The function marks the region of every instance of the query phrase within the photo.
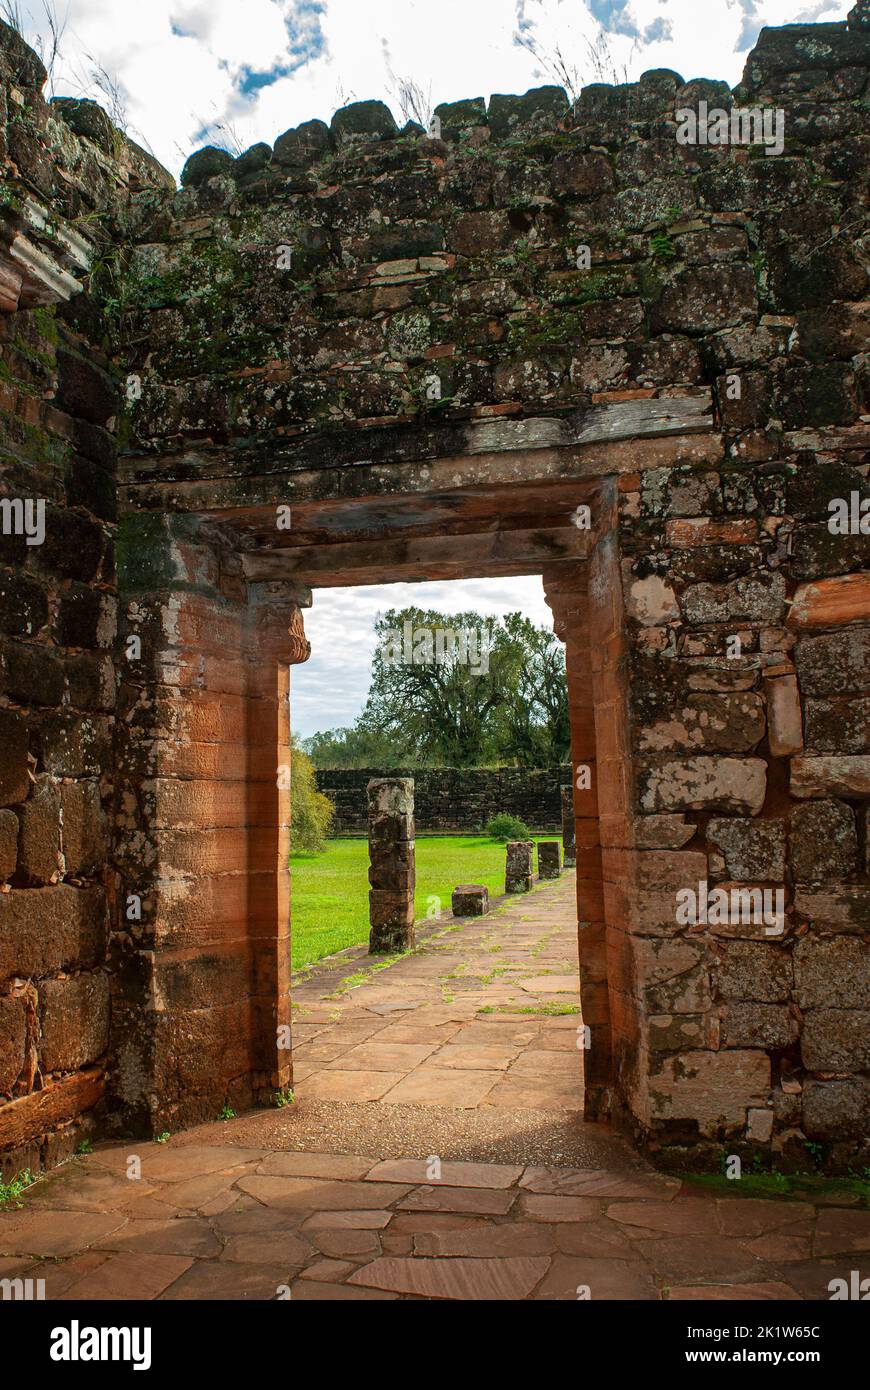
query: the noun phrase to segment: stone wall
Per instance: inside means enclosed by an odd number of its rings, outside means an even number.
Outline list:
[[[45,103],[40,92],[46,76],[36,56],[4,24],[0,26],[0,500],[32,502],[34,524],[43,505],[44,534],[21,535],[11,511],[0,535],[0,1094],[0,1168],[34,1170],[67,1156],[85,1134],[103,1095],[108,1057],[112,976],[106,952],[115,888],[110,859],[116,681],[114,664],[117,600],[114,546],[117,514],[114,428],[120,397],[106,356],[102,318],[92,297],[81,292],[90,266],[115,234],[131,189],[154,175],[159,166],[124,141],[92,103]]]
[[[336,810],[334,830],[338,834],[365,834],[367,827],[366,787],[370,778],[389,776],[412,778],[414,782],[415,816],[417,831],[480,831],[494,815],[505,813],[519,817],[533,829],[552,830],[561,828],[560,785],[571,782],[571,770],[567,767],[559,771],[510,768],[500,769],[402,769],[386,773],[368,769],[317,770],[317,785],[332,801]]]
[[[578,796],[582,973],[593,1019],[593,1054],[586,1061],[602,1100],[675,1162],[682,1152],[761,1147],[798,1164],[817,1141],[835,1158],[857,1155],[868,1115],[867,661],[870,590],[866,533],[831,534],[831,502],[868,495],[868,274],[866,161],[870,145],[867,10],[843,24],[763,30],[739,89],[656,71],[625,87],[587,87],[572,114],[558,90],[441,108],[442,140],[397,131],[384,107],[357,104],[234,160],[213,152],[193,157],[175,198],[143,200],[132,230],[130,369],[143,371],[144,395],[130,412],[127,478],[138,508],[286,505],[426,490],[441,459],[444,477],[505,483],[533,479],[615,477],[613,541],[601,550],[586,604],[596,639],[576,649],[572,719],[593,736],[594,806]],[[675,113],[699,103],[781,108],[785,149],[679,143]],[[677,893],[700,884],[778,888],[785,894],[785,930],[677,922]],[[288,574],[309,574],[314,531],[285,560]],[[479,471],[459,474],[451,461],[470,457]],[[606,441],[631,435],[640,436],[620,453]]]
[[[868,864],[870,561],[862,514],[870,455],[868,187],[870,8],[861,0],[845,23],[763,29],[739,89],[656,70],[623,87],[588,86],[573,111],[557,88],[441,107],[442,139],[396,126],[380,103],[356,103],[240,156],[204,150],[188,161],[181,191],[87,103],[44,104],[38,63],[3,27],[0,439],[5,493],[46,500],[45,545],[3,537],[0,848],[9,889],[0,900],[0,1147],[18,1165],[68,1152],[76,1118],[99,1100],[107,1054],[118,1125],[145,1129],[206,1116],[222,1093],[252,1101],[290,1075],[273,1033],[286,1007],[285,809],[256,750],[286,745],[286,664],[301,655],[296,584],[473,573],[484,552],[499,573],[529,572],[529,526],[568,661],[573,757],[590,775],[574,792],[588,1114],[616,1113],[667,1162],[763,1152],[780,1164],[866,1165],[870,1094],[870,868]],[[701,102],[777,107],[785,120],[784,148],[679,142],[676,112]],[[679,895],[701,888],[782,891],[779,925],[678,917]],[[124,640],[140,618],[153,637],[142,673],[131,673],[114,631],[115,437],[121,443]],[[243,671],[237,724],[217,737],[191,738],[198,690],[207,726]],[[120,911],[133,876],[154,889],[146,925],[129,932]],[[238,874],[236,907],[206,922],[218,871]],[[593,503],[594,537],[584,551],[569,515],[579,487]],[[112,752],[114,698],[108,655],[114,646],[127,728]],[[213,859],[224,832],[244,832],[238,866]],[[114,783],[118,863],[112,866],[103,825]],[[256,592],[274,574],[290,584],[281,596]],[[856,521],[832,529],[840,499]],[[281,511],[294,517],[277,554]],[[501,532],[507,497],[520,511]],[[281,647],[282,611],[295,639]],[[188,923],[182,898],[203,905]]]

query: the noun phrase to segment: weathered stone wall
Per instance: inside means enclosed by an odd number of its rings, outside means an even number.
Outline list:
[[[273,876],[262,918],[241,908],[218,955],[250,1003],[236,1056],[213,1024],[235,1017],[196,933],[183,946],[166,886],[179,866],[161,838],[191,831],[198,864],[223,830],[245,828],[244,876],[285,848],[283,809],[270,794],[258,820],[256,773],[242,806],[235,772],[183,771],[184,747],[161,747],[189,697],[162,692],[180,640],[207,689],[221,693],[218,649],[165,625],[168,603],[232,626],[230,664],[253,682],[243,747],[252,758],[261,714],[283,742],[276,604],[262,633],[240,575],[355,581],[384,541],[373,525],[372,499],[437,542],[456,571],[487,544],[506,573],[529,539],[485,530],[507,495],[564,529],[567,485],[595,483],[594,547],[581,562],[555,545],[544,584],[567,649],[573,760],[590,771],[575,793],[583,1013],[593,1041],[585,1061],[589,1113],[617,1112],[668,1159],[757,1151],[805,1167],[810,1144],[831,1164],[865,1163],[870,1100],[870,875],[868,871],[870,578],[867,530],[831,531],[831,503],[866,499],[870,433],[868,192],[870,11],[862,0],[846,23],[763,30],[739,89],[656,71],[625,87],[587,87],[573,112],[556,89],[441,108],[442,140],[396,129],[385,107],[359,103],[234,159],[214,150],[193,156],[178,193],[81,103],[50,116],[28,57],[16,50],[1,112],[6,169],[35,188],[67,229],[28,223],[52,265],[14,247],[26,210],[17,191],[3,213],[3,463],[17,486],[38,485],[76,541],[12,558],[17,566],[0,713],[12,771],[2,819],[17,859],[0,906],[2,1024],[12,1103],[23,1145],[85,1107],[63,1080],[89,1086],[105,1051],[103,894],[126,887],[107,872],[106,853],[73,855],[80,881],[41,886],[20,859],[27,825],[53,824],[40,798],[80,796],[92,812],[112,716],[101,655],[111,643],[111,385],[105,348],[120,379],[134,378],[119,428],[131,537],[156,514],[186,513],[208,572],[181,569],[123,595],[126,623],[138,592],[156,633],[140,686],[148,716],[132,743],[167,756],[171,786],[140,789],[122,769],[118,803],[147,856],[157,846],[155,911],[138,939],[112,910],[122,958],[142,975],[115,972],[117,1057],[124,1057],[120,1122],[146,1127],[203,1116],[223,1092],[250,1099],[288,1078],[272,1034],[285,1000],[282,881]],[[781,108],[785,148],[679,143],[675,113],[700,101]],[[782,890],[782,928],[677,918],[678,894],[701,885]],[[82,248],[70,225],[95,216],[107,239],[93,295],[52,316],[27,303],[48,282],[59,300]],[[281,508],[293,511],[293,550],[257,565]],[[407,578],[434,571],[404,537],[382,552]],[[60,672],[15,687],[15,660]],[[185,537],[172,530],[159,546],[164,561]]]
[[[567,767],[561,770],[426,768],[391,770],[389,774],[372,769],[321,769],[316,773],[318,789],[330,797],[335,807],[334,831],[338,834],[365,834],[367,826],[366,788],[369,779],[386,775],[413,778],[417,831],[480,831],[496,814],[511,814],[524,820],[531,828],[551,830],[561,827],[560,785],[570,781],[572,771]]]
[[[131,187],[159,167],[124,141],[100,110],[89,103],[46,104],[40,92],[46,75],[34,54],[4,24],[0,28],[0,499],[43,503],[44,536],[16,534],[11,513],[0,537],[0,934],[0,1168],[37,1170],[68,1155],[84,1135],[103,1094],[109,1045],[110,992],[106,942],[115,889],[110,866],[117,590],[114,552],[116,497],[114,424],[120,398],[105,355],[101,316],[92,297],[81,292],[89,267],[111,243]]]
[[[546,475],[617,478],[616,542],[602,553],[588,599],[596,636],[572,674],[575,730],[591,722],[595,805],[578,796],[580,910],[594,1041],[587,1068],[648,1141],[671,1150],[771,1145],[782,1161],[806,1161],[805,1144],[823,1141],[832,1155],[855,1154],[868,1117],[867,661],[867,535],[829,532],[832,499],[868,496],[867,156],[870,145],[867,10],[843,24],[763,30],[739,90],[656,71],[625,87],[587,87],[574,114],[552,88],[520,98],[441,108],[443,140],[398,131],[377,105],[352,107],[235,160],[214,153],[195,156],[174,199],[142,198],[133,226],[126,367],[143,372],[143,396],[130,413],[127,476],[137,507],[215,508],[391,493],[395,463],[420,462],[402,488],[424,490],[429,459],[473,458],[487,479],[487,452],[500,450],[500,483],[532,460]],[[784,933],[676,921],[677,892],[701,883],[782,888],[787,906]],[[700,102],[781,107],[785,150],[678,143],[675,112]],[[599,448],[615,416],[634,416],[643,442],[621,454]],[[595,1030],[614,1047],[605,1067]]]

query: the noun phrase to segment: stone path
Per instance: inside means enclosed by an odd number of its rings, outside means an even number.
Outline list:
[[[355,952],[339,966],[316,971],[294,990],[294,1086],[301,1098],[472,1108],[483,1106],[582,1111],[582,1054],[578,1048],[579,988],[574,880],[572,873],[556,883],[499,904],[489,916],[457,922],[448,914],[412,955],[382,969],[371,969],[372,958]],[[353,985],[357,964],[368,973],[364,983]]]
[[[0,1210],[0,1279],[44,1279],[47,1299],[552,1299],[827,1299],[829,1285],[870,1259],[870,1212],[852,1205],[724,1196],[651,1170],[605,1127],[585,1125],[580,1115],[582,1054],[575,1045],[579,1014],[552,1011],[577,1006],[573,880],[567,875],[479,921],[431,928],[420,951],[380,970],[356,951],[313,971],[296,990],[298,1104],[199,1127],[162,1143],[107,1145],[66,1165],[25,1193],[20,1207]]]

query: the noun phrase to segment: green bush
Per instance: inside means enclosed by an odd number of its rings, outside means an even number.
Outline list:
[[[323,850],[332,826],[334,808],[329,798],[317,789],[315,772],[311,759],[295,745],[292,750],[291,773],[291,840],[293,852],[319,852]]]
[[[493,839],[505,842],[515,840],[526,840],[532,838],[532,833],[528,826],[519,818],[508,814],[500,814],[493,817],[488,823],[486,827],[487,834]]]

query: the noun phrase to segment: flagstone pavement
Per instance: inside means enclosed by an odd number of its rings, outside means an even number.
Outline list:
[[[0,1280],[44,1279],[47,1299],[297,1300],[488,1299],[823,1299],[830,1283],[870,1260],[870,1212],[844,1198],[822,1201],[730,1197],[654,1171],[605,1127],[583,1123],[573,876],[567,875],[478,919],[429,925],[418,950],[385,966],[354,950],[311,970],[294,991],[296,1103],[201,1126],[160,1143],[107,1144],[66,1164],[0,1211]]]

